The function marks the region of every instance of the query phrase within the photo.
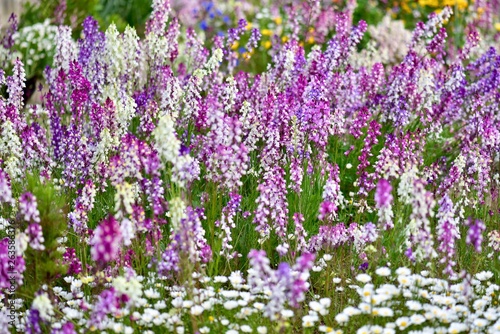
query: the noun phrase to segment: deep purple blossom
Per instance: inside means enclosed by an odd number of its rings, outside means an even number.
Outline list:
[[[54,334],[75,334],[77,333],[73,324],[73,323],[68,321],[59,329],[53,329],[51,333]]]
[[[70,275],[78,275],[82,270],[82,265],[80,260],[77,256],[76,254],[76,250],[73,248],[66,248],[66,250],[64,254],[63,255],[63,264],[68,266],[68,270],[67,274]]]
[[[482,245],[483,237],[482,233],[486,230],[486,226],[482,220],[476,219],[468,218],[465,225],[469,227],[466,238],[466,243],[469,245],[473,245],[474,248],[479,254],[482,250]]]
[[[41,328],[40,323],[42,320],[41,318],[38,310],[32,308],[32,309],[29,310],[28,320],[27,329],[27,333],[30,334],[39,334],[43,333]]]
[[[13,276],[17,285],[22,284],[23,278],[22,274],[25,269],[25,262],[23,257],[17,254],[17,249],[15,246],[15,241],[13,241],[9,238],[5,238],[0,241],[0,288],[5,292],[10,292],[11,283],[11,279]],[[14,260],[11,259],[12,253],[8,253],[14,251],[15,251]]]

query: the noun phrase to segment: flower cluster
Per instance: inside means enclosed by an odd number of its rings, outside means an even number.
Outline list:
[[[358,7],[356,1],[289,1],[264,7],[255,2],[232,2],[153,0],[151,16],[142,31],[129,27],[121,31],[113,24],[101,30],[98,19],[85,18],[80,36],[69,26],[44,24],[19,29],[15,20],[1,39],[0,104],[0,283],[3,293],[15,286],[25,301],[0,297],[0,325],[5,323],[4,312],[12,306],[18,314],[13,326],[20,332],[80,333],[88,330],[119,333],[190,332],[196,333],[339,332],[379,333],[410,332],[498,332],[498,275],[486,271],[498,268],[500,249],[499,214],[500,200],[499,33],[492,29],[500,8],[498,1],[433,1],[366,2]],[[42,81],[42,98],[38,105],[29,104],[34,79]],[[42,76],[32,72],[44,58],[50,60]],[[419,12],[421,22],[393,20],[392,16],[406,18]]]

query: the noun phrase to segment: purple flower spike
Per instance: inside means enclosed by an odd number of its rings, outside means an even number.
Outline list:
[[[254,292],[271,291],[271,296],[268,303],[263,310],[265,316],[275,320],[277,315],[283,310],[287,301],[291,307],[299,307],[299,305],[305,298],[305,293],[309,290],[309,285],[307,281],[309,276],[309,271],[313,266],[315,255],[307,252],[297,259],[297,263],[292,266],[285,262],[280,263],[277,270],[270,269],[270,262],[266,255],[265,251],[259,250],[251,250],[248,255],[250,262],[248,281]]]
[[[12,192],[11,188],[10,179],[7,173],[0,169],[0,203],[7,203],[13,205],[15,204],[15,200],[12,197]]]
[[[415,262],[416,260],[416,259],[411,248],[409,248],[405,251],[404,255],[405,253],[405,255],[410,261]]]
[[[103,220],[94,232],[91,242],[91,254],[94,261],[106,263],[117,259],[121,246],[122,237],[120,225],[111,214],[108,218]]]
[[[478,219],[474,220],[470,217],[466,223],[466,224],[469,228],[466,238],[466,243],[469,245],[473,245],[476,251],[476,252],[480,253],[482,250],[482,246],[481,246],[483,239],[482,233],[485,231],[486,227],[483,221],[482,221]]]
[[[37,206],[37,202],[35,196],[29,192],[25,192],[19,199],[19,211],[22,218],[27,222],[31,222],[40,223],[40,219],[39,212]]]
[[[391,204],[393,200],[392,191],[392,187],[388,181],[384,179],[380,179],[377,186],[375,197],[376,206],[378,210],[379,222],[379,226],[387,230],[394,226],[392,221],[393,215],[392,206]]]
[[[82,267],[81,262],[76,255],[76,252],[74,248],[66,248],[66,252],[63,255],[63,263],[68,266],[68,270],[67,274],[70,275],[75,275],[79,274],[82,270]]]
[[[104,290],[98,297],[98,299],[93,308],[91,317],[89,323],[89,327],[94,326],[98,329],[104,329],[104,320],[108,314],[111,314],[118,311],[120,308],[120,300],[119,293],[117,293],[113,287],[108,290]]]
[[[447,194],[439,201],[439,210],[437,215],[438,219],[438,225],[437,230],[439,246],[437,251],[441,252],[442,256],[440,263],[447,264],[444,273],[451,275],[453,274],[453,266],[457,263],[453,260],[455,252],[455,242],[461,236],[458,227],[458,223],[454,215],[455,208],[453,207],[453,203]]]
[[[45,241],[43,236],[42,227],[37,223],[33,223],[28,226],[28,227],[25,232],[29,237],[29,243],[32,248],[38,250],[43,250],[45,249],[44,242]]]
[[[29,309],[27,333],[32,334],[41,334],[42,332],[40,324],[41,318],[38,310],[34,309]]]
[[[13,13],[12,13],[8,21],[10,24],[1,42],[4,48],[9,49],[13,46],[15,42],[13,37],[14,33],[18,30],[18,21],[17,16]]]
[[[53,329],[52,334],[76,334],[77,332],[75,330],[73,323],[69,322],[67,322],[59,329]]]
[[[375,199],[377,207],[382,208],[382,207],[386,207],[390,205],[393,199],[393,197],[391,193],[392,189],[392,187],[388,181],[384,179],[380,179],[378,183],[375,195]]]
[[[318,219],[323,221],[328,215],[336,212],[337,211],[337,207],[334,204],[334,203],[327,201],[323,201],[320,206],[319,212]]]

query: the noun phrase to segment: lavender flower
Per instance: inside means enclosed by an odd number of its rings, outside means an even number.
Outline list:
[[[24,107],[23,89],[26,85],[26,77],[23,63],[17,58],[14,64],[13,75],[7,78],[7,90],[9,97],[7,103],[13,107],[16,112],[18,112]],[[20,123],[16,122],[14,123],[17,127],[20,131]]]
[[[466,243],[469,245],[473,245],[476,251],[476,252],[480,253],[482,250],[482,246],[481,246],[483,239],[482,233],[486,230],[486,226],[482,220],[477,219],[473,220],[470,216],[466,223],[469,228],[466,238]]]
[[[117,259],[118,256],[121,249],[122,235],[120,226],[113,216],[111,215],[104,219],[95,230],[92,238],[90,242],[91,246],[91,255],[93,260],[99,263],[106,263]]]
[[[499,259],[500,257],[500,232],[497,230],[493,230],[488,233],[488,238],[489,242],[488,245],[491,249],[492,251],[487,257],[491,257],[495,254],[499,254]]]
[[[40,215],[37,206],[37,201],[34,195],[29,192],[25,192],[19,199],[19,213],[24,221],[29,222],[40,223]]]
[[[63,255],[63,264],[68,266],[68,270],[67,274],[70,275],[78,275],[82,270],[82,266],[81,262],[77,256],[76,255],[76,250],[73,248],[66,248],[66,250],[64,254]]]
[[[0,203],[6,203],[12,205],[16,204],[14,198],[13,200],[9,175],[3,170],[0,167]]]
[[[282,250],[286,249],[286,230],[288,223],[288,204],[286,198],[287,191],[284,176],[284,172],[281,167],[275,166],[272,171],[267,172],[264,176],[264,181],[258,187],[260,194],[256,201],[257,205],[253,222],[257,225],[256,230],[260,233],[260,238],[259,242],[262,242],[269,237],[271,228],[273,228],[282,241]]]
[[[335,217],[337,215],[336,212],[338,208],[336,207],[334,203],[327,201],[323,201],[320,205],[318,219],[322,221],[326,219],[326,217],[330,216],[334,216]]]
[[[79,234],[83,234],[87,230],[88,213],[93,209],[96,193],[96,189],[93,182],[90,178],[89,180],[85,182],[85,185],[81,191],[81,194],[77,197],[75,201],[74,210],[68,214],[70,226],[72,226],[75,232]]]
[[[382,126],[375,120],[370,122],[367,135],[364,141],[364,145],[358,158],[360,162],[357,169],[357,174],[359,177],[357,184],[359,187],[358,195],[367,196],[370,191],[375,187],[374,183],[373,176],[368,173],[367,169],[370,163],[367,159],[372,155],[371,150],[374,145],[378,143],[377,136],[381,134],[380,130]]]
[[[336,163],[333,167],[328,163],[328,179],[323,189],[323,201],[320,205],[320,213],[317,219],[323,220],[328,217],[335,218],[337,215],[336,211],[337,211],[339,207],[344,205],[344,198],[342,193],[340,189],[340,178],[339,174],[340,172],[339,167]]]
[[[443,272],[449,275],[453,275],[453,268],[455,264],[454,258],[455,252],[455,243],[460,236],[460,232],[458,228],[458,223],[454,215],[455,209],[451,200],[447,194],[439,201],[439,210],[437,215],[438,221],[437,232],[439,245],[438,250],[443,256],[439,263],[446,264],[446,267]]]
[[[307,249],[307,243],[306,239],[307,237],[307,233],[304,228],[303,225],[304,220],[305,222],[304,216],[300,213],[296,213],[293,215],[293,219],[295,224],[294,236],[296,241],[296,253],[300,253],[306,251]]]
[[[40,325],[41,319],[38,310],[32,308],[32,309],[29,310],[28,320],[27,329],[27,333],[30,334],[42,334],[41,326]]]
[[[109,314],[113,314],[119,310],[122,301],[118,292],[112,287],[100,293],[96,302],[93,306],[91,317],[88,322],[88,328],[96,328],[101,330],[105,328],[106,321],[104,321]]]
[[[27,228],[25,232],[29,237],[29,243],[32,248],[36,250],[43,250],[45,249],[44,242],[45,241],[43,235],[42,227],[37,223],[31,223]]]
[[[434,249],[434,243],[431,231],[430,223],[430,219],[434,214],[435,201],[432,194],[428,191],[425,190],[425,183],[420,179],[415,179],[413,182],[413,191],[411,200],[412,206],[412,212],[410,216],[410,221],[407,227],[407,240],[406,242],[409,254],[417,260],[430,259],[435,258],[437,254]],[[413,254],[413,250],[415,250],[415,254]]]
[[[59,329],[53,329],[51,333],[52,334],[75,334],[77,333],[73,324],[73,323],[68,321]]]
[[[309,288],[307,281],[309,275],[309,271],[313,265],[315,256],[310,253],[305,253],[297,259],[296,263],[292,268],[287,262],[280,263],[277,270],[270,269],[269,260],[266,256],[265,251],[250,250],[249,255],[251,269],[250,267],[249,271],[248,282],[254,292],[270,291],[271,292],[269,301],[264,309],[264,315],[272,320],[276,320],[287,301],[293,307],[299,307],[299,305],[305,298],[305,293]]]
[[[355,240],[359,231],[357,224],[353,223],[347,229],[344,223],[339,223],[332,226],[327,225],[319,227],[319,231],[317,235],[312,236],[309,242],[309,246],[308,248],[310,252],[317,252],[321,250],[332,250],[343,245],[352,244]],[[363,247],[360,243],[357,247]],[[360,242],[364,242],[364,241],[358,238]]]
[[[173,238],[170,238],[170,242],[164,252],[162,253],[160,261],[158,262],[157,269],[159,274],[170,278],[180,271],[180,267],[179,266],[180,262],[179,247],[180,239],[180,235],[176,234]]]
[[[249,50],[251,50],[257,48],[258,43],[262,36],[259,30],[260,29],[254,28],[251,30],[250,37],[248,40],[246,48]]]
[[[146,25],[146,30],[147,34],[153,33],[159,36],[163,35],[165,31],[166,25],[167,19],[168,21],[168,16],[171,10],[170,1],[166,0],[154,0],[153,3],[153,11],[149,20]]]
[[[393,228],[394,226],[392,219],[393,219],[392,203],[393,197],[391,193],[392,187],[388,181],[384,179],[380,179],[377,185],[375,196],[376,208],[378,209],[379,225],[382,228],[386,230]]]
[[[303,168],[302,163],[300,159],[296,157],[293,157],[290,163],[290,176],[291,182],[289,186],[293,191],[297,193],[301,193],[302,191],[301,187],[303,179]]]
[[[222,215],[220,220],[215,222],[215,226],[219,227],[221,230],[220,236],[222,236],[222,248],[220,253],[230,259],[235,257],[238,255],[237,252],[233,252],[233,245],[231,245],[232,239],[231,234],[231,230],[235,228],[236,226],[234,219],[237,213],[241,210],[240,207],[242,196],[236,193],[230,193],[230,199],[222,211]]]
[[[9,18],[8,22],[10,23],[0,43],[6,49],[11,49],[13,46],[15,41],[14,40],[13,36],[17,30],[18,28],[18,21],[16,15],[12,13]]]
[[[205,231],[201,224],[201,219],[205,218],[202,208],[194,209],[188,206],[182,214],[179,225],[175,226],[170,237],[170,243],[167,248],[163,253],[157,267],[159,273],[167,277],[171,277],[183,269],[180,265],[181,258],[187,260],[190,264],[195,265],[198,263],[206,263],[210,261],[212,257],[212,251],[205,238]]]

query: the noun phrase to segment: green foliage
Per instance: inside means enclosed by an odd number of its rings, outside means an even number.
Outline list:
[[[136,0],[132,1],[126,0],[100,0],[96,6],[97,18],[102,26],[108,26],[112,23],[115,23],[119,31],[124,31],[127,25],[136,28],[139,36],[143,36],[144,32],[144,25],[152,10],[151,4],[151,0]]]
[[[74,38],[79,38],[82,30],[81,24],[86,17],[92,16],[98,21],[100,25],[106,27],[113,23],[115,23],[119,31],[123,32],[127,25],[129,25],[136,28],[139,34],[144,33],[144,25],[152,10],[151,4],[151,0],[135,0],[131,1],[123,0],[77,0],[73,1],[66,1],[66,9],[64,12],[64,19],[63,24],[73,27]],[[41,0],[36,2],[27,2],[24,6],[20,21],[20,27],[29,26],[47,19],[54,20],[55,14],[60,4],[59,0]]]
[[[24,276],[24,283],[19,289],[19,295],[30,299],[34,297],[34,293],[41,289],[43,285],[53,286],[54,282],[66,273],[67,268],[61,264],[62,255],[58,249],[59,245],[58,238],[63,237],[66,233],[67,227],[66,222],[67,220],[68,202],[65,196],[60,193],[50,181],[41,180],[39,176],[32,174],[26,178],[26,190],[32,193],[37,199],[37,203],[40,216],[40,223],[43,232],[45,250],[35,250],[28,246],[25,255],[26,270]]]

